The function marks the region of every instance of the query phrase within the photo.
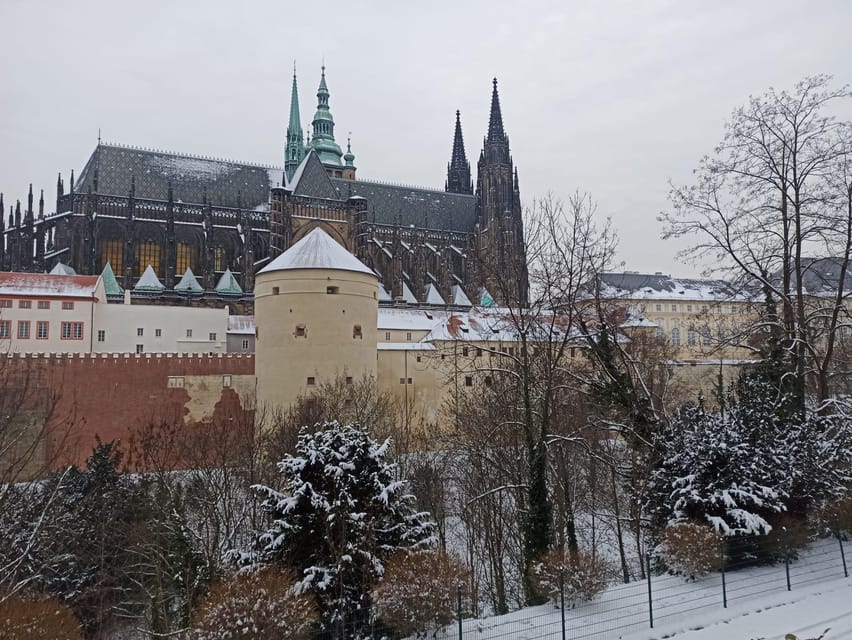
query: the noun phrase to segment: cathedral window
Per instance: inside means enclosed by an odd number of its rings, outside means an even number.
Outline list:
[[[221,246],[216,246],[214,249],[214,271],[224,271],[226,267],[226,259],[225,248]]]
[[[100,252],[101,260],[100,269],[102,270],[108,262],[115,274],[120,275],[123,268],[123,256],[124,242],[120,239],[112,239],[108,240],[102,240],[100,244]]]
[[[188,268],[192,269],[195,263],[193,247],[190,243],[177,243],[176,252],[176,273],[181,275],[185,273]]]
[[[139,244],[137,251],[137,276],[141,276],[149,264],[156,274],[160,275],[160,247],[158,243],[147,241]]]

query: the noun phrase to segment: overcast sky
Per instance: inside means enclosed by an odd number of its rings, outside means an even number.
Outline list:
[[[57,172],[78,174],[97,142],[98,128],[107,141],[281,166],[294,58],[297,64],[303,128],[308,126],[314,110],[321,63],[325,59],[337,140],[343,145],[350,130],[359,177],[442,188],[451,149],[455,109],[461,109],[467,154],[474,167],[486,129],[492,77],[498,77],[504,123],[510,139],[525,206],[550,191],[563,199],[577,188],[593,194],[602,216],[611,215],[621,236],[620,255],[626,269],[689,275],[697,270],[676,260],[677,244],[661,240],[656,215],[667,207],[668,180],[687,181],[700,156],[712,151],[732,110],[769,87],[790,88],[806,74],[831,73],[839,85],[852,80],[852,1],[684,1],[609,0],[605,2],[533,1],[326,2],[249,1],[0,0],[0,24],[4,25],[0,72],[0,190],[8,203],[25,199],[28,184],[45,189],[48,211],[53,210]]]

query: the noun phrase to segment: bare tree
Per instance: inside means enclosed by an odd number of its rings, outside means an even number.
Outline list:
[[[682,253],[684,258],[709,263],[708,270],[725,274],[766,302],[765,311],[751,327],[751,332],[773,331],[786,353],[797,394],[803,399],[806,383],[811,380],[817,400],[824,403],[831,396],[832,359],[838,330],[848,322],[847,297],[849,264],[852,253],[852,194],[850,174],[852,126],[827,114],[836,103],[851,96],[848,85],[833,89],[830,76],[816,76],[803,79],[791,92],[770,90],[732,113],[723,140],[710,156],[704,156],[695,172],[696,181],[688,186],[673,185],[670,194],[672,210],[659,217],[665,225],[664,237],[694,237],[696,242]]]

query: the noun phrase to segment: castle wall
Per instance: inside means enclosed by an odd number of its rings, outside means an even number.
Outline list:
[[[95,354],[63,355],[52,354],[7,357],[2,362],[4,374],[32,399],[20,412],[30,422],[34,434],[47,421],[47,437],[30,466],[37,469],[44,460],[54,469],[70,464],[84,464],[99,436],[102,441],[120,440],[126,450],[135,431],[161,421],[186,427],[199,427],[240,408],[252,400],[255,385],[254,357],[249,355],[130,354]]]

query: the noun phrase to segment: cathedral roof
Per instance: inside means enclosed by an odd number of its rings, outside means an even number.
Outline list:
[[[352,271],[375,275],[371,270],[330,236],[320,226],[315,228],[262,269],[259,273],[265,273],[284,270],[303,269],[328,269]]]
[[[368,219],[380,224],[410,226],[440,230],[446,230],[473,233],[476,221],[475,196],[401,185],[388,184],[363,180],[347,180],[339,178],[330,178],[342,197],[359,196],[368,200]]]
[[[131,189],[131,179],[135,179],[135,194],[137,198],[166,200],[169,182],[172,184],[175,200],[200,204],[205,199],[215,205],[236,208],[239,202],[244,209],[267,208],[270,188],[282,183],[283,169],[260,165],[186,155],[105,143],[101,143],[96,148],[77,180],[74,190],[84,193],[90,190],[103,194],[126,197]],[[94,183],[97,170],[97,190]]]

